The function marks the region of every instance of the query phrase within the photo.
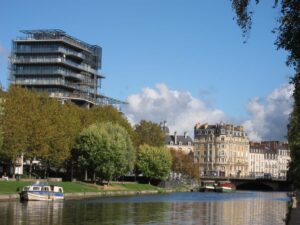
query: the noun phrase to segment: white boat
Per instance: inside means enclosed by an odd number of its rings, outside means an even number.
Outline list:
[[[35,184],[28,186],[23,187],[22,191],[20,193],[20,197],[21,201],[38,201],[43,200],[41,201],[58,200],[63,200],[64,198],[63,188],[58,186],[51,185],[39,183],[35,183]]]

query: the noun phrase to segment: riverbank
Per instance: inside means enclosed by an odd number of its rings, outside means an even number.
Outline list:
[[[129,195],[152,194],[172,192],[177,191],[181,191],[185,190],[183,186],[175,189],[167,189],[161,188],[148,184],[142,184],[131,182],[127,182],[123,183],[115,182],[111,183],[109,186],[105,185],[100,185],[92,184],[81,182],[49,182],[49,184],[54,184],[63,187],[65,195],[65,200],[72,199],[81,199],[93,197],[114,196]],[[32,184],[32,182],[22,181],[0,181],[0,201],[5,201],[18,200],[19,196],[18,192],[24,186]]]
[[[298,190],[294,193],[297,194],[293,197],[293,200],[290,211],[289,220],[287,224],[290,225],[300,225],[300,190]]]

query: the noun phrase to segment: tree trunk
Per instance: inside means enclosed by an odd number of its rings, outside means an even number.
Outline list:
[[[29,179],[33,178],[32,177],[32,160],[30,160],[29,171]]]
[[[46,161],[44,173],[44,177],[46,180],[47,177],[49,165],[48,161],[47,163]]]
[[[87,181],[87,169],[85,169],[84,181]]]
[[[96,174],[97,173],[93,172],[93,183],[96,183]]]
[[[15,179],[15,173],[16,167],[14,162],[13,165],[13,171],[12,178]]]

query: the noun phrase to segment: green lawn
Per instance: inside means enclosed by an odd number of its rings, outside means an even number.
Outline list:
[[[128,183],[112,183],[106,188],[104,190],[102,186],[96,185],[80,183],[72,182],[49,182],[49,184],[51,184],[63,187],[65,193],[77,193],[84,192],[115,191],[122,190],[131,191],[135,191],[156,190],[161,190],[163,189],[148,184]],[[31,183],[33,182],[15,181],[0,181],[0,195],[3,194],[13,194],[18,193],[18,190],[27,185],[33,184]]]
[[[149,184],[142,184],[136,183],[132,182],[134,183],[123,183],[125,184],[119,183],[111,183],[110,185],[113,187],[118,188],[118,187],[122,190],[135,191],[139,191],[156,190],[160,190],[162,189]]]
[[[33,182],[26,182],[18,181],[20,182],[12,181],[0,181],[0,194],[11,194],[18,193],[18,187],[19,189],[23,187],[24,186],[29,185]]]

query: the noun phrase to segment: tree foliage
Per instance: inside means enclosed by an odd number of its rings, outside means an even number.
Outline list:
[[[165,147],[157,147],[146,145],[141,145],[138,152],[137,165],[138,169],[142,172],[144,176],[149,178],[150,179],[158,179],[163,180],[167,178],[170,172],[172,164],[172,157],[170,151]]]
[[[290,117],[288,129],[288,136],[289,146],[291,150],[291,161],[289,171],[289,175],[297,186],[300,187],[300,0],[274,0],[274,7],[280,7],[281,16],[278,20],[278,27],[274,29],[277,33],[277,39],[275,43],[278,48],[285,49],[288,53],[288,57],[286,62],[288,66],[292,66],[295,70],[295,74],[291,80],[291,82],[294,86],[294,91],[293,95],[294,99],[294,106]],[[252,22],[252,11],[249,9],[251,1],[249,0],[232,0],[232,7],[236,13],[237,17],[237,23],[241,28],[245,36],[251,28]],[[260,0],[255,0],[255,4],[259,4]]]
[[[163,146],[165,141],[165,135],[161,129],[159,124],[154,123],[150,121],[141,120],[140,123],[135,126],[136,140],[137,147],[138,146],[146,144],[152,146]]]
[[[26,90],[15,87],[11,87],[8,92],[3,103],[4,113],[1,118],[1,122],[2,126],[4,139],[2,155],[11,162],[14,162],[23,152],[29,146],[28,141],[28,125],[33,121],[28,121],[29,116],[31,108],[31,95]]]
[[[170,150],[172,157],[172,171],[178,173],[180,173],[187,176],[191,178],[198,179],[200,175],[199,174],[199,166],[198,164],[194,162],[193,154],[185,154],[184,152],[176,150],[177,149],[170,149]]]
[[[1,126],[0,128],[0,154],[2,152],[3,144],[3,134]]]
[[[99,177],[108,181],[112,180],[113,177],[124,175],[133,169],[135,157],[135,152],[129,135],[126,129],[117,124],[110,122],[105,122],[103,123],[96,123],[85,129],[81,133],[78,139],[74,154],[82,168],[86,169],[88,168]]]
[[[275,43],[278,48],[286,49],[289,54],[287,61],[287,64],[294,67],[297,71],[299,69],[300,57],[300,4],[299,0],[282,0],[279,2],[278,0],[274,0],[274,7],[280,7],[281,14],[278,20],[278,27],[273,30],[277,33],[277,39]],[[252,24],[252,18],[253,10],[249,10],[250,6],[251,0],[232,0],[232,7],[236,14],[237,23],[241,28],[245,36],[251,28]],[[260,3],[260,0],[255,0],[256,5]]]
[[[2,117],[4,113],[4,109],[2,105],[4,100],[4,96],[2,91],[1,88],[1,84],[0,87],[0,120],[1,122],[1,117]],[[1,155],[3,144],[3,137],[2,124],[0,124],[0,153]]]
[[[46,168],[45,173],[50,166],[58,168],[66,166],[66,162],[70,159],[72,149],[78,136],[82,130],[97,122],[102,123],[109,121],[116,123],[123,127],[130,134],[130,138],[133,138],[134,132],[124,115],[111,106],[98,106],[91,109],[87,109],[81,108],[71,103],[62,104],[56,99],[50,98],[45,94],[38,93],[19,87],[12,85],[6,93],[0,91],[0,132],[0,142],[3,138],[3,149],[0,148],[1,159],[9,163],[14,164],[17,158],[23,153],[24,159],[32,161],[34,159],[41,161]],[[128,143],[128,147],[132,142]]]

